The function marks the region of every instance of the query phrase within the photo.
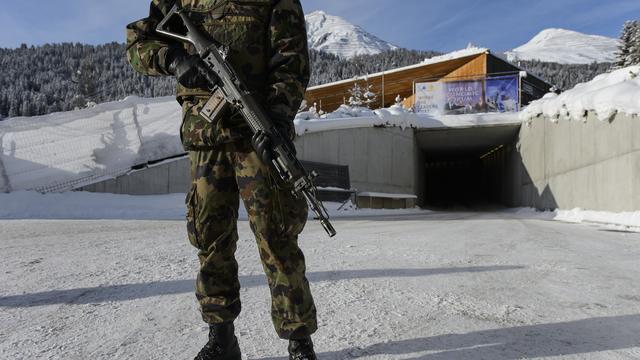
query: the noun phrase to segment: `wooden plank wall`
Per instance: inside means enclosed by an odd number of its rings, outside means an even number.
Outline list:
[[[444,77],[448,77],[476,75],[486,75],[486,68],[487,54],[478,54],[471,56],[452,60],[377,76],[368,77],[368,83],[372,85],[372,91],[379,95],[377,101],[379,102],[376,107],[386,107],[393,104],[397,95],[406,98],[412,97],[414,81],[435,81]],[[361,79],[333,85],[311,88],[307,91],[305,98],[310,106],[316,103],[320,109],[326,112],[332,112],[349,99],[349,91],[357,81],[364,85],[365,81]],[[384,83],[384,95],[382,91]]]
[[[487,72],[487,66],[488,54],[482,54],[475,58],[443,77],[443,80],[453,80],[468,79],[476,77],[482,77],[486,76]]]
[[[486,54],[481,54],[464,64],[460,67],[455,69],[446,75],[442,77],[441,81],[451,81],[467,79],[471,79],[477,77],[485,77],[487,74],[487,62],[490,55]],[[403,101],[403,107],[408,108],[412,107],[415,103],[415,99],[413,94],[412,94]]]

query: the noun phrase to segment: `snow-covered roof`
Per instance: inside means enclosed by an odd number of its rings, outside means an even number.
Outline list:
[[[394,69],[391,70],[367,75],[362,77],[373,77],[391,74],[405,71],[407,70],[419,68],[430,65],[477,55],[488,53],[491,51],[487,48],[469,47],[468,48],[433,57],[429,58],[418,64],[408,66]],[[354,81],[354,79],[348,79],[335,82],[310,87],[308,90],[314,90],[333,86],[343,84],[348,84]]]
[[[610,120],[618,113],[624,113],[630,115],[640,115],[640,66],[631,66],[600,75],[588,82],[580,84],[573,88],[559,95],[550,92],[541,99],[533,102],[521,113],[521,119],[525,122],[542,115],[554,121],[561,119],[586,120],[589,112],[596,114],[600,120]]]

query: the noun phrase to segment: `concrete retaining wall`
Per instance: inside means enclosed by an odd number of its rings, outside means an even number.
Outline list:
[[[415,184],[416,150],[414,133],[412,129],[404,130],[397,128],[357,128],[359,129],[336,130],[307,134],[297,139],[296,144],[299,158],[303,160],[349,166],[350,178],[352,187],[360,191],[408,194],[415,194]]]
[[[561,120],[555,123],[541,117],[534,119],[530,126],[525,125],[521,128],[517,150],[511,158],[511,175],[515,184],[513,195],[510,201],[512,205],[536,207],[542,209],[558,208],[565,209],[579,208],[615,212],[640,210],[640,118],[620,114],[611,122],[601,122],[591,113],[585,122]]]
[[[138,195],[151,195],[175,193],[185,193],[189,190],[190,184],[190,175],[189,162],[188,158],[181,158],[152,166],[147,168],[131,172],[130,174],[84,187],[80,190],[93,192]]]
[[[310,134],[297,138],[295,143],[300,160],[312,161],[338,165],[348,165],[352,187],[361,191],[414,194],[415,180],[415,151],[413,131],[394,128],[359,128],[361,129],[338,130]],[[186,192],[190,184],[188,159],[183,158],[137,171],[130,174],[85,187],[79,190],[136,195],[147,195]]]

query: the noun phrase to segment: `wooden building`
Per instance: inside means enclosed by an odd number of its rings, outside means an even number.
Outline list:
[[[407,108],[413,106],[413,100],[415,83],[419,82],[469,80],[480,79],[493,76],[520,74],[522,70],[516,66],[490,53],[488,49],[469,49],[429,59],[420,64],[391,70],[362,77],[311,87],[307,90],[305,98],[309,106],[316,104],[319,110],[326,112],[331,112],[337,109],[340,105],[348,103],[350,92],[356,82],[363,85],[367,83],[372,86],[372,92],[377,94],[376,104],[371,107],[377,108],[386,107],[393,105],[398,95],[404,100],[404,104]],[[540,98],[552,88],[550,84],[528,73],[527,76],[522,78],[521,88],[522,104],[527,104],[531,101]]]

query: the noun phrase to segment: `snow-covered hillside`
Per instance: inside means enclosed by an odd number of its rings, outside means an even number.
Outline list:
[[[611,62],[615,60],[615,54],[618,48],[619,41],[616,39],[595,35],[589,35],[574,31],[569,30],[552,28],[544,30],[537,35],[529,42],[507,53],[507,55],[510,61],[524,60],[538,60],[546,62],[553,62],[565,64],[587,64],[595,62]]]
[[[150,99],[131,97],[122,101],[100,104],[93,108],[26,118],[14,118],[0,122],[0,192],[36,189],[43,192],[68,190],[93,183],[100,179],[114,177],[126,173],[134,166],[184,153],[179,136],[181,113],[180,107],[173,97]]]
[[[320,51],[331,53],[343,58],[350,58],[357,55],[377,54],[389,50],[397,49],[397,46],[382,40],[375,36],[368,33],[360,27],[352,24],[340,17],[329,15],[322,11],[316,11],[306,15],[307,27],[310,48]]]

